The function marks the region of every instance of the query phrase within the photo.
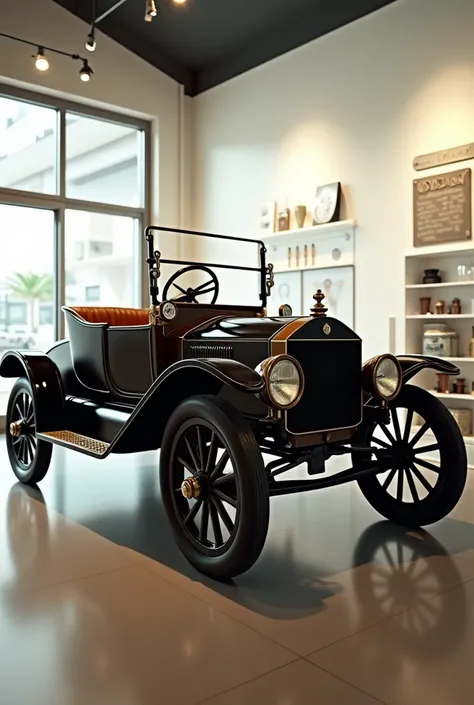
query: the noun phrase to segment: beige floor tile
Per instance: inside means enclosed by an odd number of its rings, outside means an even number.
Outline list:
[[[130,558],[115,544],[49,509],[41,502],[34,498],[34,491],[19,485],[14,485],[9,491],[7,503],[0,503],[0,525],[6,528],[0,532],[0,586],[21,585],[22,589],[34,589],[118,569],[132,564]]]
[[[323,705],[376,705],[378,701],[328,674],[320,669],[313,666],[306,661],[300,660],[209,700],[204,701],[201,705],[310,705],[310,703],[319,703]]]
[[[339,519],[314,526],[315,533],[301,531],[273,536],[261,559],[248,576],[242,576],[234,585],[221,585],[196,577],[192,578],[144,557],[143,566],[302,656],[335,642],[422,601],[443,593],[466,580],[458,565],[435,539],[425,532],[408,532],[385,522],[376,524],[359,533],[356,521]],[[474,553],[467,552],[466,564],[473,571]],[[338,573],[330,565],[338,567],[352,563],[353,567]],[[349,538],[352,534],[359,537],[355,551]],[[351,558],[342,559],[349,546]]]
[[[337,676],[369,693],[390,705],[419,705],[424,702],[433,705],[471,705],[473,701],[474,683],[474,580],[410,609],[375,626],[314,654],[309,658],[316,664]]]
[[[43,705],[191,705],[291,662],[296,657],[286,650],[138,566],[131,567],[35,591],[14,590],[0,593],[0,676],[2,705],[30,704]]]

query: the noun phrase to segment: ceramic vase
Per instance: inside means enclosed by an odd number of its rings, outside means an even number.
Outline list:
[[[304,225],[306,217],[307,211],[307,210],[306,206],[302,205],[297,205],[295,208],[295,215],[298,228],[302,228]]]
[[[430,311],[431,298],[429,297],[424,297],[420,298],[420,313],[423,314],[428,314]]]

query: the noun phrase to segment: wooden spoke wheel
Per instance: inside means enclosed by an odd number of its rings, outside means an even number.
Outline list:
[[[49,443],[37,440],[36,435],[34,400],[30,384],[26,379],[20,378],[15,384],[11,392],[7,408],[6,420],[7,426],[6,432],[7,447],[10,463],[15,474],[20,481],[26,484],[36,484],[44,478],[49,467],[53,447]]]
[[[427,391],[408,384],[390,406],[391,423],[387,426],[379,425],[368,429],[364,445],[370,444],[382,451],[382,462],[386,470],[379,474],[362,477],[358,483],[365,497],[376,510],[391,521],[408,526],[420,526],[436,522],[448,514],[456,505],[464,489],[467,471],[467,461],[464,441],[455,420],[443,404]],[[355,468],[364,461],[354,453]]]
[[[202,396],[192,398],[181,404],[171,417],[165,432],[161,449],[160,468],[160,479],[163,501],[176,540],[181,550],[190,563],[203,573],[220,580],[229,579],[249,569],[260,555],[267,534],[269,517],[269,501],[268,482],[259,447],[252,432],[244,420],[231,405],[218,398]]]

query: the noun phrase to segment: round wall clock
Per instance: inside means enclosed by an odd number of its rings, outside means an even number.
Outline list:
[[[329,184],[317,188],[313,212],[314,224],[321,224],[328,223],[339,218],[340,195],[341,185],[339,181]]]

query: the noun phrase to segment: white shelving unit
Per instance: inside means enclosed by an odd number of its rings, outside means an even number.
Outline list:
[[[467,281],[459,280],[461,281],[449,282],[444,282],[433,284],[407,284],[406,289],[435,289],[450,287],[458,287],[473,286],[474,281]]]
[[[424,387],[451,409],[471,409],[473,413],[473,427],[470,435],[464,437],[470,467],[474,469],[474,396],[470,393],[474,382],[474,358],[469,356],[469,346],[474,326],[474,280],[466,280],[458,278],[458,265],[469,264],[474,265],[474,247],[455,250],[449,246],[437,250],[421,248],[412,251],[405,259],[405,349],[407,353],[421,353],[423,349],[423,333],[425,324],[440,322],[449,324],[449,329],[459,333],[459,351],[456,357],[444,358],[460,368],[460,377],[465,378],[467,394],[442,393],[436,392],[437,378],[433,370],[424,371],[417,376],[416,383]],[[461,301],[461,314],[435,314],[435,305],[438,300],[444,300],[447,310],[456,296]],[[440,283],[422,284],[424,269],[437,268],[442,279]],[[431,297],[431,314],[421,315],[420,310],[420,297]]]
[[[354,265],[356,220],[344,220],[326,224],[260,235],[268,250],[267,259],[275,266],[275,272],[288,272],[319,267],[328,267]],[[289,247],[292,253],[290,262],[288,256]],[[334,252],[338,252],[338,259],[334,258]],[[297,249],[299,254],[297,263],[296,256]]]

